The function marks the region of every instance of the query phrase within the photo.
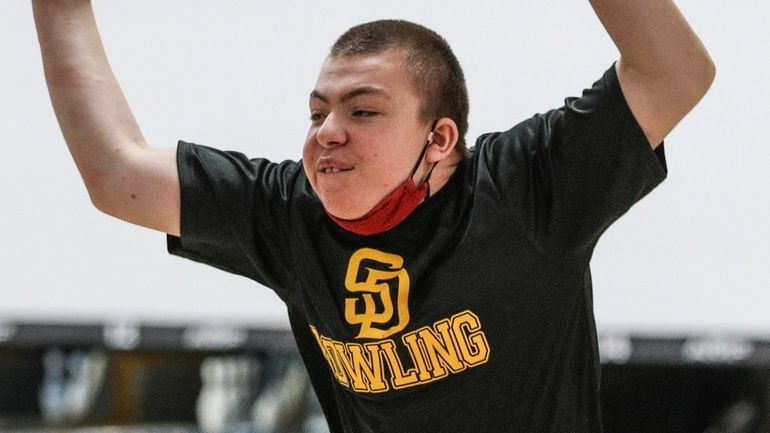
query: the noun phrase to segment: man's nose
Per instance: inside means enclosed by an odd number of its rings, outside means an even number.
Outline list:
[[[330,113],[325,117],[324,121],[317,131],[316,134],[316,138],[319,144],[324,147],[330,148],[342,145],[346,142],[346,132],[338,117],[334,113]]]

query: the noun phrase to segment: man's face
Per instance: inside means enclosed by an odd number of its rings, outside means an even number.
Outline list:
[[[425,144],[431,123],[423,121],[419,113],[420,103],[410,75],[403,66],[404,54],[399,50],[389,50],[379,54],[327,58],[322,67],[315,87],[310,97],[311,124],[303,150],[303,165],[310,183],[328,211],[339,218],[350,219],[362,217],[389,193],[407,179]]]

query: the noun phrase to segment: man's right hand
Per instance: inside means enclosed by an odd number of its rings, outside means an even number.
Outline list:
[[[175,149],[156,149],[149,146],[145,140],[106,58],[89,0],[33,0],[34,15],[43,59],[46,80],[54,109],[65,140],[95,206],[103,212],[126,221],[179,236],[180,195]]]

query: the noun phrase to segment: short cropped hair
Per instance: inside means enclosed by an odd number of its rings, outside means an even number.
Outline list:
[[[340,36],[331,48],[330,57],[341,57],[378,54],[390,49],[403,49],[406,54],[405,67],[411,73],[418,95],[421,99],[420,113],[424,121],[433,121],[443,117],[451,118],[457,125],[459,132],[459,138],[455,149],[465,158],[468,154],[465,138],[468,127],[469,102],[464,75],[460,65],[446,40],[435,32],[423,26],[403,20],[380,20],[354,26]]]

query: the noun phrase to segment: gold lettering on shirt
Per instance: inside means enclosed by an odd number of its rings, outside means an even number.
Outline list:
[[[393,339],[384,339],[363,344],[352,342],[337,341],[321,335],[313,325],[310,328],[335,378],[343,386],[360,393],[376,393],[426,384],[486,363],[490,354],[490,347],[479,318],[473,312],[466,310],[447,319],[439,320],[432,325],[420,328],[403,335],[400,342],[402,350],[399,354],[397,341]],[[406,352],[407,356],[399,355]]]

